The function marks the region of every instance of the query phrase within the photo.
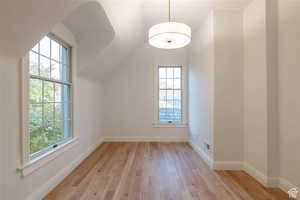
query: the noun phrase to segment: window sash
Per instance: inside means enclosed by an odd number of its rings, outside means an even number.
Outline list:
[[[67,43],[52,33],[48,33],[45,37],[49,38],[49,45],[48,43],[49,50],[49,54],[47,55],[43,54],[42,50],[41,49],[41,42],[44,38],[37,43],[35,47],[34,47],[28,52],[37,56],[38,74],[38,75],[29,73],[33,77],[44,79],[50,81],[50,80],[63,83],[66,84],[71,84],[72,82],[72,55],[71,53],[72,47]],[[66,79],[67,80],[61,80],[53,78],[53,74],[52,73],[54,72],[53,67],[54,64],[58,64],[60,68],[58,68],[64,72],[60,71],[59,73],[64,73],[59,75],[62,77]],[[44,65],[46,60],[49,67],[49,78],[46,77],[41,75],[41,67],[43,63]],[[52,49],[56,49],[56,53],[58,53],[58,59],[55,59],[52,54]],[[52,41],[53,41],[57,44],[56,48],[53,47]],[[62,59],[65,57],[67,59]],[[45,59],[42,61],[40,60]]]
[[[158,69],[158,121],[161,123],[170,123],[168,124],[177,123],[182,123],[183,121],[183,75],[182,66],[159,66]],[[173,115],[171,120],[163,120],[162,117],[161,109],[164,109],[160,104],[162,102],[166,102],[166,106],[165,109],[169,109],[168,108],[168,105],[167,107],[168,102],[172,102],[172,110],[171,115]],[[176,79],[180,79],[180,87],[178,88],[174,88],[174,81]],[[174,92],[176,91],[180,91],[180,100],[176,100],[175,97]],[[174,70],[175,69],[180,69],[180,77],[175,77]],[[166,87],[161,88],[160,81],[162,80],[166,80]],[[166,73],[163,78],[161,76],[160,69],[165,69]],[[174,80],[171,82],[173,82],[172,88],[170,88],[169,89],[167,81],[170,80]],[[165,91],[166,92],[165,99],[161,99],[161,91]],[[174,104],[178,101],[180,101],[180,107],[176,108]],[[169,90],[173,94],[171,99],[168,98],[168,92]],[[167,71],[172,68],[173,74],[170,76]],[[179,116],[177,116],[177,114],[174,109],[179,109],[180,111]],[[170,112],[166,112],[166,116],[168,113]]]
[[[52,69],[50,64],[50,78],[45,77],[40,75],[40,61],[38,61],[38,65],[39,75],[31,74],[30,69],[29,71],[30,66],[30,62],[29,55],[27,61],[28,65],[25,67],[29,68],[25,71],[29,74],[27,77],[27,87],[26,91],[29,93],[26,96],[27,105],[26,135],[26,140],[27,145],[26,146],[27,150],[24,152],[27,152],[27,160],[32,160],[61,145],[72,139],[74,137],[73,132],[73,105],[72,101],[73,97],[72,69],[71,64],[71,47],[64,42],[59,39],[53,34],[46,35],[52,40],[56,42],[60,45],[66,48],[67,53],[65,55],[67,56],[66,63],[64,63],[54,60],[54,61],[63,65],[67,67],[68,71],[66,71],[68,79],[67,81],[54,79],[52,78],[51,73]],[[53,144],[47,146],[42,148],[35,152],[31,153],[30,148],[31,147],[30,142],[31,134],[29,130],[29,126],[30,122],[29,117],[29,105],[35,105],[39,104],[42,105],[47,104],[56,105],[56,103],[67,104],[67,111],[62,111],[62,115],[65,115],[65,112],[68,112],[69,117],[66,118],[62,117],[62,120],[55,120],[55,108],[53,111],[53,117],[54,115],[53,121],[42,122],[42,126],[41,127],[45,126],[45,123],[48,124],[53,122],[53,125],[60,123],[65,125],[67,125],[63,123],[68,123],[68,132],[67,137],[64,137],[64,128],[61,129],[62,138],[58,140],[53,142]],[[69,87],[69,93],[67,97],[62,101],[57,102],[57,101],[44,102],[44,97],[42,97],[42,102],[30,102],[30,93],[29,80],[36,79],[43,81],[42,87],[44,91],[44,82],[46,81],[53,84],[57,84],[64,85]],[[37,54],[40,58],[41,55],[50,61],[54,59],[51,58],[51,41],[50,43],[50,57],[45,56],[41,54],[40,49],[38,53],[32,49],[31,51]],[[39,42],[37,47],[40,48]],[[42,117],[44,121],[44,113]],[[54,87],[54,94],[56,87]]]

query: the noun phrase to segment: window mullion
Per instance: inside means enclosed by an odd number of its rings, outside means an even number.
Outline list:
[[[174,122],[175,114],[175,110],[174,109],[175,103],[174,99],[175,101],[174,96],[174,69],[173,67],[173,72],[172,83],[173,81],[172,88],[172,92],[173,94],[172,99],[173,97],[172,102],[173,103],[172,110],[172,119]]]
[[[41,73],[40,70],[41,72],[40,67],[40,43],[38,43],[38,55],[37,53],[38,57],[38,71],[39,77]]]
[[[43,128],[45,123],[44,116],[44,105],[45,107],[44,98],[44,81],[42,81],[42,126]]]
[[[52,40],[50,38],[50,53],[49,51],[50,55],[49,53],[50,57],[49,59],[50,61],[50,79],[52,79],[52,58],[51,60],[52,56],[52,47],[51,49],[52,44]]]
[[[52,124],[55,128],[56,124],[56,105],[57,104],[53,103],[53,124]],[[55,91],[56,87],[56,83],[54,83],[53,93],[54,103],[56,101],[55,96],[55,95],[56,89]]]

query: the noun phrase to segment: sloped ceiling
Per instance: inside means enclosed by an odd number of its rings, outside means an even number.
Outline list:
[[[168,0],[100,0],[101,3],[104,8],[109,19],[115,31],[115,37],[111,43],[104,49],[99,54],[90,66],[86,66],[84,72],[87,76],[99,79],[107,78],[105,77],[116,68],[120,67],[123,60],[127,58],[136,47],[143,45],[143,43],[147,43],[148,30],[153,25],[167,20],[168,12]],[[190,25],[193,31],[197,30],[205,16],[213,9],[229,9],[227,8],[241,9],[252,0],[171,0],[171,10],[172,20],[182,22]]]
[[[62,21],[66,15],[67,15],[75,8],[85,1],[83,0],[46,0],[42,1],[36,0],[28,0],[24,1],[16,0],[1,0],[0,5],[0,54],[7,56],[16,56],[20,57],[26,54],[27,51],[54,27],[57,23]]]
[[[104,10],[101,5],[97,2],[88,2],[80,6],[64,19],[64,23],[71,31],[75,35],[78,45],[78,63],[79,71],[84,71],[85,67],[90,65],[91,63],[104,48],[110,44],[114,37],[115,33],[113,28],[108,19]]]
[[[82,74],[89,78],[99,79],[118,66],[136,47],[141,45],[147,41],[147,37],[148,29],[153,25],[167,20],[167,10],[168,0],[42,0],[28,0],[24,1],[16,0],[1,0],[0,5],[0,53],[7,56],[16,56],[21,57],[58,23],[63,22],[69,27],[77,39],[80,46],[80,52],[79,67]],[[200,25],[202,20],[212,9],[219,8],[242,8],[251,0],[171,0],[172,20],[182,22],[191,26],[192,30],[196,30]]]
[[[82,73],[86,76],[92,78],[101,79],[116,66],[118,66],[137,46],[143,42],[143,26],[142,11],[140,8],[141,0],[101,0],[100,2],[104,9],[114,29],[115,33],[114,38],[110,44],[103,49],[93,61],[91,65],[86,66],[84,71]]]

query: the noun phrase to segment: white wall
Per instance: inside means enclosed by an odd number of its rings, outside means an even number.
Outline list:
[[[162,50],[152,47],[146,44],[138,48],[118,68],[105,82],[104,89],[105,105],[104,103],[105,113],[104,112],[105,132],[107,138],[114,140],[133,140],[138,139],[154,140],[158,139],[167,140],[187,140],[188,136],[188,128],[154,128],[152,123],[154,122],[154,67],[156,67],[160,64],[182,64],[186,67],[187,66],[186,57],[187,56],[185,48],[176,50]]]
[[[267,130],[267,66],[266,49],[266,16],[265,9],[266,11],[265,0],[253,0],[245,10],[244,15],[244,136],[245,162],[264,174],[267,174]]]
[[[300,138],[300,120],[300,90],[299,92],[300,74],[299,68],[300,60],[300,18],[299,14],[300,8],[300,2],[297,0],[285,0],[273,1],[256,1],[254,0],[245,11],[245,100],[246,104],[245,119],[245,137],[246,161],[269,178],[278,177],[280,187],[285,190],[300,185],[300,157],[298,156],[300,152],[299,144]]]
[[[299,143],[300,139],[300,91],[299,87],[300,83],[300,8],[300,1],[280,0],[279,3],[279,59],[280,99],[280,155],[281,159],[280,164],[280,170],[281,178],[284,179],[284,182],[288,182],[300,188],[300,147]]]
[[[0,141],[0,199],[4,199],[4,155],[5,157],[4,150],[4,140],[2,139]],[[1,112],[2,113],[4,109],[4,85],[2,84],[0,84],[0,110]],[[0,115],[0,138],[5,138],[4,137],[4,116],[1,114]],[[4,73],[3,67],[4,63],[3,61],[4,59],[5,58],[0,56],[0,80],[3,80],[4,78]]]
[[[5,156],[4,162],[5,184],[4,188],[6,195],[4,200],[22,200],[27,199],[34,200],[36,196],[29,195],[40,195],[50,189],[49,186],[61,178],[61,173],[78,159],[82,155],[87,152],[101,140],[101,122],[97,121],[102,119],[99,116],[101,112],[101,90],[98,83],[92,82],[87,80],[83,80],[77,76],[75,103],[75,108],[74,112],[75,118],[75,126],[74,130],[80,136],[79,143],[52,161],[36,171],[32,174],[22,178],[16,169],[21,166],[21,150],[20,139],[21,135],[20,124],[21,109],[20,104],[20,61],[20,57],[12,57],[3,59],[4,65],[0,65],[3,72],[4,78],[0,80],[0,85],[5,85],[4,98],[4,104],[5,108],[1,110],[1,116],[5,116],[4,135],[1,135],[1,141],[5,141],[4,148],[5,152],[9,152],[9,156]],[[67,42],[74,46],[76,54],[76,42],[72,34],[62,24],[55,28],[54,32]]]
[[[213,129],[214,121],[213,123],[214,101],[214,39],[213,20],[213,13],[211,13],[203,22],[197,32],[193,33],[193,39],[189,51],[189,123],[189,127],[191,138],[192,143],[195,145],[208,155],[212,160],[212,153],[205,148],[204,143],[205,142],[213,145]]]
[[[280,169],[279,168],[280,163],[279,148],[280,148],[279,143],[279,85],[278,52],[278,5],[277,0],[273,1],[266,1],[266,41],[267,71],[267,104],[268,120],[267,124],[268,132],[267,141],[268,139],[268,145],[267,149],[268,153],[268,158],[267,162],[268,168],[267,177],[278,177]]]
[[[191,140],[201,151],[205,152],[204,141],[213,144],[213,156],[206,152],[211,159],[213,159],[215,168],[232,168],[243,169],[243,161],[247,171],[265,185],[272,186],[279,186],[284,189],[289,189],[293,186],[299,186],[300,178],[299,142],[300,96],[299,84],[300,42],[300,18],[299,13],[300,1],[296,0],[286,1],[280,0],[278,6],[276,1],[254,0],[245,8],[243,15],[238,11],[228,10],[216,10],[206,18],[197,32],[193,34],[193,41],[190,48],[189,55],[190,84],[189,86],[190,126]],[[235,166],[236,161],[241,164]],[[280,185],[277,184],[279,179]]]
[[[212,159],[212,156],[216,168],[225,162],[243,162],[243,41],[242,11],[238,10],[214,10],[204,21],[197,32],[193,36],[193,41],[191,45],[189,57],[190,73],[190,129],[192,142]],[[212,145],[213,151],[213,155],[204,147],[206,142]]]
[[[214,31],[215,68],[214,101],[214,162],[239,162],[243,161],[243,23],[241,10],[228,9],[226,10],[214,10]]]

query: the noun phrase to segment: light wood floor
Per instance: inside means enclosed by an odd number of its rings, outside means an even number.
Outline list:
[[[60,184],[43,199],[48,200],[155,200],[236,200],[240,199],[251,200],[281,200],[288,199],[288,196],[282,191],[278,189],[266,189],[243,171],[221,171],[215,172],[209,169],[208,167],[193,149],[186,143],[152,143],[144,142],[142,143],[104,143],[76,169]]]

